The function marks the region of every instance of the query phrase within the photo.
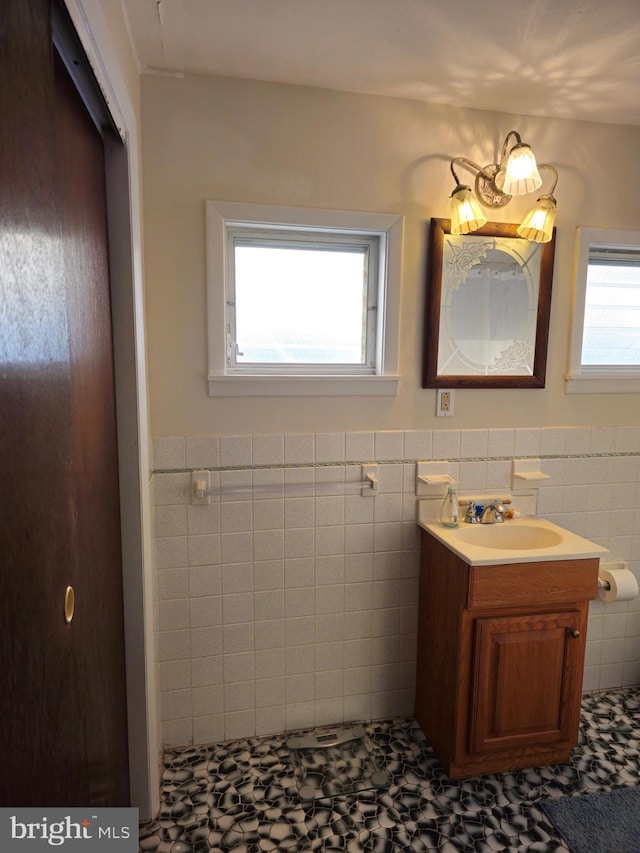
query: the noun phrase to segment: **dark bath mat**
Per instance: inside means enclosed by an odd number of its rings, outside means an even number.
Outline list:
[[[538,805],[549,817],[567,843],[573,853],[640,853],[640,787],[628,787],[605,792],[543,800]]]

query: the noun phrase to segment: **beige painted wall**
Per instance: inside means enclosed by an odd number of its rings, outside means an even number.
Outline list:
[[[412,101],[204,76],[168,77],[145,75],[142,81],[142,119],[146,281],[152,435],[159,436],[351,430],[462,428],[638,423],[640,394],[566,396],[563,385],[568,355],[574,237],[576,226],[640,228],[640,202],[634,189],[640,185],[640,128],[546,119],[428,105]],[[205,199],[400,213],[406,216],[401,308],[400,389],[396,398],[209,398],[206,384]],[[546,390],[457,390],[453,419],[435,419],[435,391],[420,389],[427,233],[429,217],[448,217],[448,197],[453,187],[448,160],[461,154],[483,164],[494,161],[504,135],[514,127],[533,145],[540,160],[554,163],[559,170],[556,260]],[[492,219],[518,222],[530,205],[529,200],[515,200]]]

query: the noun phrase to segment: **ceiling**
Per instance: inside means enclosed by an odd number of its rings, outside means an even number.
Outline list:
[[[329,88],[513,113],[640,125],[640,0],[123,0],[140,65],[144,71],[209,74]]]

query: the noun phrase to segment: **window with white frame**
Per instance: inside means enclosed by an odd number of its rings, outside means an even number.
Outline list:
[[[615,393],[640,391],[640,232],[579,228],[577,236],[574,293],[574,309],[569,372],[567,379],[567,393]]]
[[[397,387],[397,346],[402,236],[402,218],[394,215],[288,208],[225,202],[207,202],[208,260],[209,384],[210,395],[260,395],[395,394]]]
[[[228,231],[227,332],[227,372],[268,374],[289,373],[314,374],[318,373],[375,374],[378,285],[378,262],[380,237],[345,233],[330,234],[282,230],[230,227]]]

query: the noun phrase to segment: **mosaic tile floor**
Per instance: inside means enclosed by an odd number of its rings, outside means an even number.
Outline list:
[[[287,741],[291,735],[241,740],[213,746],[169,751],[166,755],[159,818],[140,828],[140,850],[146,853],[246,853],[340,851],[351,853],[398,853],[405,850],[468,853],[569,851],[537,805],[542,799],[640,784],[640,687],[589,695],[583,698],[580,740],[569,763],[452,782],[448,780],[414,719],[406,718],[369,724],[364,727],[376,751],[382,752],[389,783],[385,787],[305,801],[300,798]]]

